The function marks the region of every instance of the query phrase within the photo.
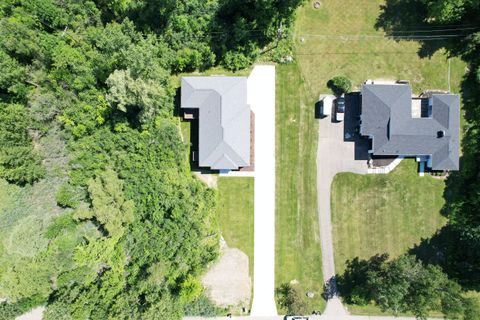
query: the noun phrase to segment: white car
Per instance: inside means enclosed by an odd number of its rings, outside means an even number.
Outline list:
[[[331,114],[333,105],[333,97],[329,95],[324,97],[323,96],[321,107],[322,105],[322,116],[326,117],[327,116]]]
[[[284,320],[308,320],[309,318],[305,316],[285,316]]]

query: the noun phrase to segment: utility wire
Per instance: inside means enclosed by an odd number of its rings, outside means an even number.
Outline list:
[[[475,27],[455,28],[440,29],[422,30],[398,30],[384,31],[387,33],[400,33],[417,32],[421,33],[432,32],[454,31],[471,30],[476,29],[480,29],[480,25]]]
[[[468,34],[460,34],[452,35],[454,34],[431,35],[408,35],[400,36],[378,35],[343,35],[311,34],[302,34],[295,37],[302,39],[306,38],[310,38],[314,40],[329,40],[334,39],[344,41],[354,41],[377,40],[383,40],[387,39],[394,40],[408,40],[425,41],[444,40],[458,38],[462,38],[468,36]]]

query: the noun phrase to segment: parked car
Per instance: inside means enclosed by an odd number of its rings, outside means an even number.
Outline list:
[[[302,316],[296,316],[292,315],[288,315],[284,317],[284,320],[308,320],[309,318],[310,317]]]
[[[332,96],[329,95],[324,97],[323,98],[321,101],[322,102],[321,106],[322,108],[321,113],[323,117],[326,117],[331,114],[333,104],[333,100]]]
[[[344,120],[345,106],[345,99],[342,95],[341,97],[338,97],[335,102],[335,120],[338,122],[340,122]]]

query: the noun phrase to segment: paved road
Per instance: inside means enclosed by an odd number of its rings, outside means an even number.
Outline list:
[[[344,123],[335,123],[331,121],[331,116],[319,120],[318,144],[317,157],[317,182],[318,204],[322,257],[322,266],[325,283],[329,286],[331,290],[330,295],[325,312],[326,315],[346,316],[347,312],[343,307],[336,291],[334,255],[333,250],[332,230],[330,205],[331,187],[332,180],[337,173],[342,172],[367,173],[367,164],[366,160],[355,160],[355,146],[353,142],[344,142]]]
[[[255,116],[255,168],[254,191],[254,279],[253,300],[251,312],[251,316],[276,316],[277,312],[274,297],[275,280],[274,276],[275,260],[275,65],[256,65],[248,79],[248,101]]]

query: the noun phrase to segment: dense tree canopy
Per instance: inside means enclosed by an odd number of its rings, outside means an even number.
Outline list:
[[[346,271],[338,280],[339,289],[349,303],[366,304],[373,301],[385,311],[390,310],[396,315],[409,312],[421,319],[426,319],[431,311],[441,311],[448,319],[470,319],[470,301],[463,298],[460,287],[456,282],[449,280],[445,273],[437,266],[431,265],[424,266],[412,256],[404,255],[388,262],[388,254],[374,256],[368,260],[361,260],[357,258],[348,262]]]
[[[35,233],[35,240],[28,243],[28,250],[17,244],[18,252],[9,252],[0,240],[0,296],[8,300],[0,305],[1,316],[9,319],[35,305],[47,304],[45,319],[179,319],[184,310],[198,310],[206,314],[217,312],[205,299],[198,279],[206,266],[218,256],[218,233],[214,217],[217,193],[191,176],[186,147],[181,138],[177,120],[174,115],[176,73],[206,69],[220,64],[234,70],[248,67],[265,47],[277,43],[278,27],[287,28],[300,1],[267,1],[133,0],[5,0],[0,3],[0,177],[27,190],[35,190],[34,185],[42,184],[43,190],[52,189],[54,208],[42,213],[42,219],[25,211],[12,218],[10,239],[25,239],[24,234]],[[64,156],[41,159],[60,143],[67,146]],[[49,138],[58,142],[48,146]],[[39,204],[21,203],[31,207]]]
[[[20,184],[31,183],[42,177],[45,173],[38,156],[33,149],[33,145],[30,137],[28,131],[30,119],[28,111],[24,106],[16,104],[0,104],[0,177],[12,182]]]

